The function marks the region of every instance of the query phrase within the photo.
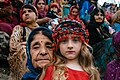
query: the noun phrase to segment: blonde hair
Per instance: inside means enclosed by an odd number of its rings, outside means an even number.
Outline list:
[[[93,63],[92,59],[93,61],[92,54],[91,52],[90,54],[90,48],[92,52],[92,50],[91,46],[90,46],[86,43],[84,42],[81,48],[81,49],[79,57],[79,63],[81,67],[82,67],[84,71],[88,73],[90,77],[89,76],[90,80],[100,80],[100,75],[97,69],[94,67]],[[58,77],[59,77],[60,80],[67,80],[67,77],[69,77],[62,74],[67,74],[66,71],[66,66],[64,64],[66,63],[66,59],[63,57],[62,56],[62,55],[55,54],[56,58],[56,62],[54,63],[56,68],[55,68],[53,72],[54,72],[53,75],[53,80],[58,80]],[[61,76],[54,76],[56,75],[60,75]]]

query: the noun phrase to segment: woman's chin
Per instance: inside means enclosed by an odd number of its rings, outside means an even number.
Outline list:
[[[38,67],[42,68],[51,62],[48,60],[41,60],[43,61],[38,61],[37,63]]]

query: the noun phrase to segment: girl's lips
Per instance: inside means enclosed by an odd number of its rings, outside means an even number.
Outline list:
[[[74,54],[76,52],[74,51],[65,51],[69,54]]]

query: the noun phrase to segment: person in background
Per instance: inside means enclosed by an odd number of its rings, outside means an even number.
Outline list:
[[[29,71],[24,74],[22,78],[22,80],[35,80],[35,79],[38,75],[42,73],[42,68],[52,62],[53,58],[53,54],[52,43],[53,42],[52,35],[52,31],[47,28],[43,27],[39,27],[39,28],[34,29],[30,34],[27,41],[26,51],[27,55],[27,62],[26,64],[29,70]]]
[[[83,0],[79,1],[82,3],[79,3],[80,11],[79,10],[80,19],[82,19],[83,20],[85,24],[89,23],[90,18],[90,14],[92,11],[93,10],[97,7],[99,6],[97,4],[98,0],[84,0],[82,1]]]
[[[24,1],[25,0],[10,0],[12,3],[14,13],[16,13],[18,21],[19,24],[20,20],[20,13],[19,15],[21,7],[25,4]]]
[[[52,36],[53,36],[54,44],[53,42],[54,57],[55,55],[54,59],[53,64],[52,64],[45,68],[42,75],[36,80],[76,80],[80,79],[85,80],[100,80],[99,78],[99,74],[96,68],[94,67],[92,59],[92,55],[89,51],[93,49],[87,44],[88,42],[88,31],[83,29],[82,25],[77,21],[73,20],[63,20],[53,29],[53,33],[54,32]]]
[[[111,23],[113,30],[114,28],[115,32],[120,31],[120,10],[119,10],[114,14],[112,16],[112,25]]]
[[[74,5],[75,6],[71,6],[70,9],[70,13],[68,15],[68,19],[75,20],[79,21],[84,27],[85,28],[84,22],[79,18],[79,10],[78,6]]]
[[[62,18],[67,17],[70,12],[70,8],[71,4],[70,5],[70,0],[62,0]]]
[[[72,20],[78,20],[76,21],[80,20],[79,15],[79,8],[78,7],[74,5],[75,6],[71,6],[70,9],[70,13],[68,14],[68,18]]]
[[[61,16],[61,12],[60,7],[58,3],[54,2],[55,3],[51,3],[48,9],[48,13],[47,16],[49,17],[50,16],[52,18],[56,18]],[[52,15],[50,15],[51,12]]]
[[[7,29],[6,27],[6,31],[8,29],[10,33],[10,36],[15,25],[17,25],[19,22],[16,12],[14,11],[13,10],[12,2],[8,0],[9,1],[4,0],[6,1],[0,2],[0,25],[2,22],[1,28],[4,23],[5,26],[9,25]],[[11,28],[11,29],[10,30],[10,28]]]
[[[15,26],[12,32],[12,34],[10,38],[10,51],[9,55],[8,60],[10,67],[10,78],[8,79],[15,80],[20,80],[22,76],[27,70],[25,63],[26,65],[26,41],[30,32],[34,29],[40,26],[36,23],[36,21],[38,17],[38,13],[36,8],[32,5],[23,5],[20,11],[21,24],[20,22],[20,24]]]
[[[46,16],[47,14],[47,12],[46,5],[47,7],[46,2],[45,0],[34,0],[34,6],[37,8],[38,12],[38,18],[36,22],[41,26],[45,26],[46,24],[47,23],[52,19]]]
[[[84,1],[81,0],[81,2],[79,2],[80,12],[79,10],[80,18],[84,20],[85,16],[85,12],[86,14],[89,10],[90,4],[90,0],[82,0]]]
[[[79,17],[79,7],[75,5],[73,6],[71,6],[70,9],[70,13],[68,14],[68,18],[72,20],[82,21]]]
[[[114,48],[115,52],[115,53],[117,56],[118,57],[114,60],[113,60],[107,64],[106,71],[104,76],[104,80],[119,80],[120,78],[120,31],[118,31],[115,33],[114,34],[112,38],[112,44]]]
[[[107,21],[111,24],[112,20],[112,16],[114,13],[113,14],[113,9],[111,5],[110,7],[108,7],[106,12],[105,13]]]
[[[61,12],[60,7],[58,3],[51,3],[48,10],[47,17],[50,17],[52,19],[49,21],[49,25],[48,28],[51,29],[53,25],[57,25],[58,23],[58,21],[61,17]]]
[[[16,14],[17,13],[13,11],[13,9],[12,2],[9,0],[0,0],[0,57],[1,63],[3,59],[5,61],[4,65],[7,66],[8,66],[8,63],[7,58],[9,54],[9,45],[10,37],[12,33],[13,28],[17,23],[18,25],[18,18]],[[0,71],[4,73],[6,71]],[[2,66],[0,63],[1,67],[2,67]],[[8,68],[9,70],[9,67]]]
[[[114,32],[114,30],[104,21],[105,17],[104,11],[100,8],[95,8],[90,15],[90,21],[87,26],[86,29],[88,29],[89,35],[89,41],[90,39],[89,43],[93,48],[93,54],[95,61],[96,66],[98,67],[101,75],[101,77],[102,79],[105,71],[106,65],[106,64],[112,60],[114,59],[114,53],[113,55],[114,51],[112,45],[112,38],[111,40],[112,35]]]

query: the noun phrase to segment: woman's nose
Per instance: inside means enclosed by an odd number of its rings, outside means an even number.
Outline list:
[[[41,53],[39,54],[43,56],[47,55],[47,52],[45,48],[42,48],[39,53]]]

